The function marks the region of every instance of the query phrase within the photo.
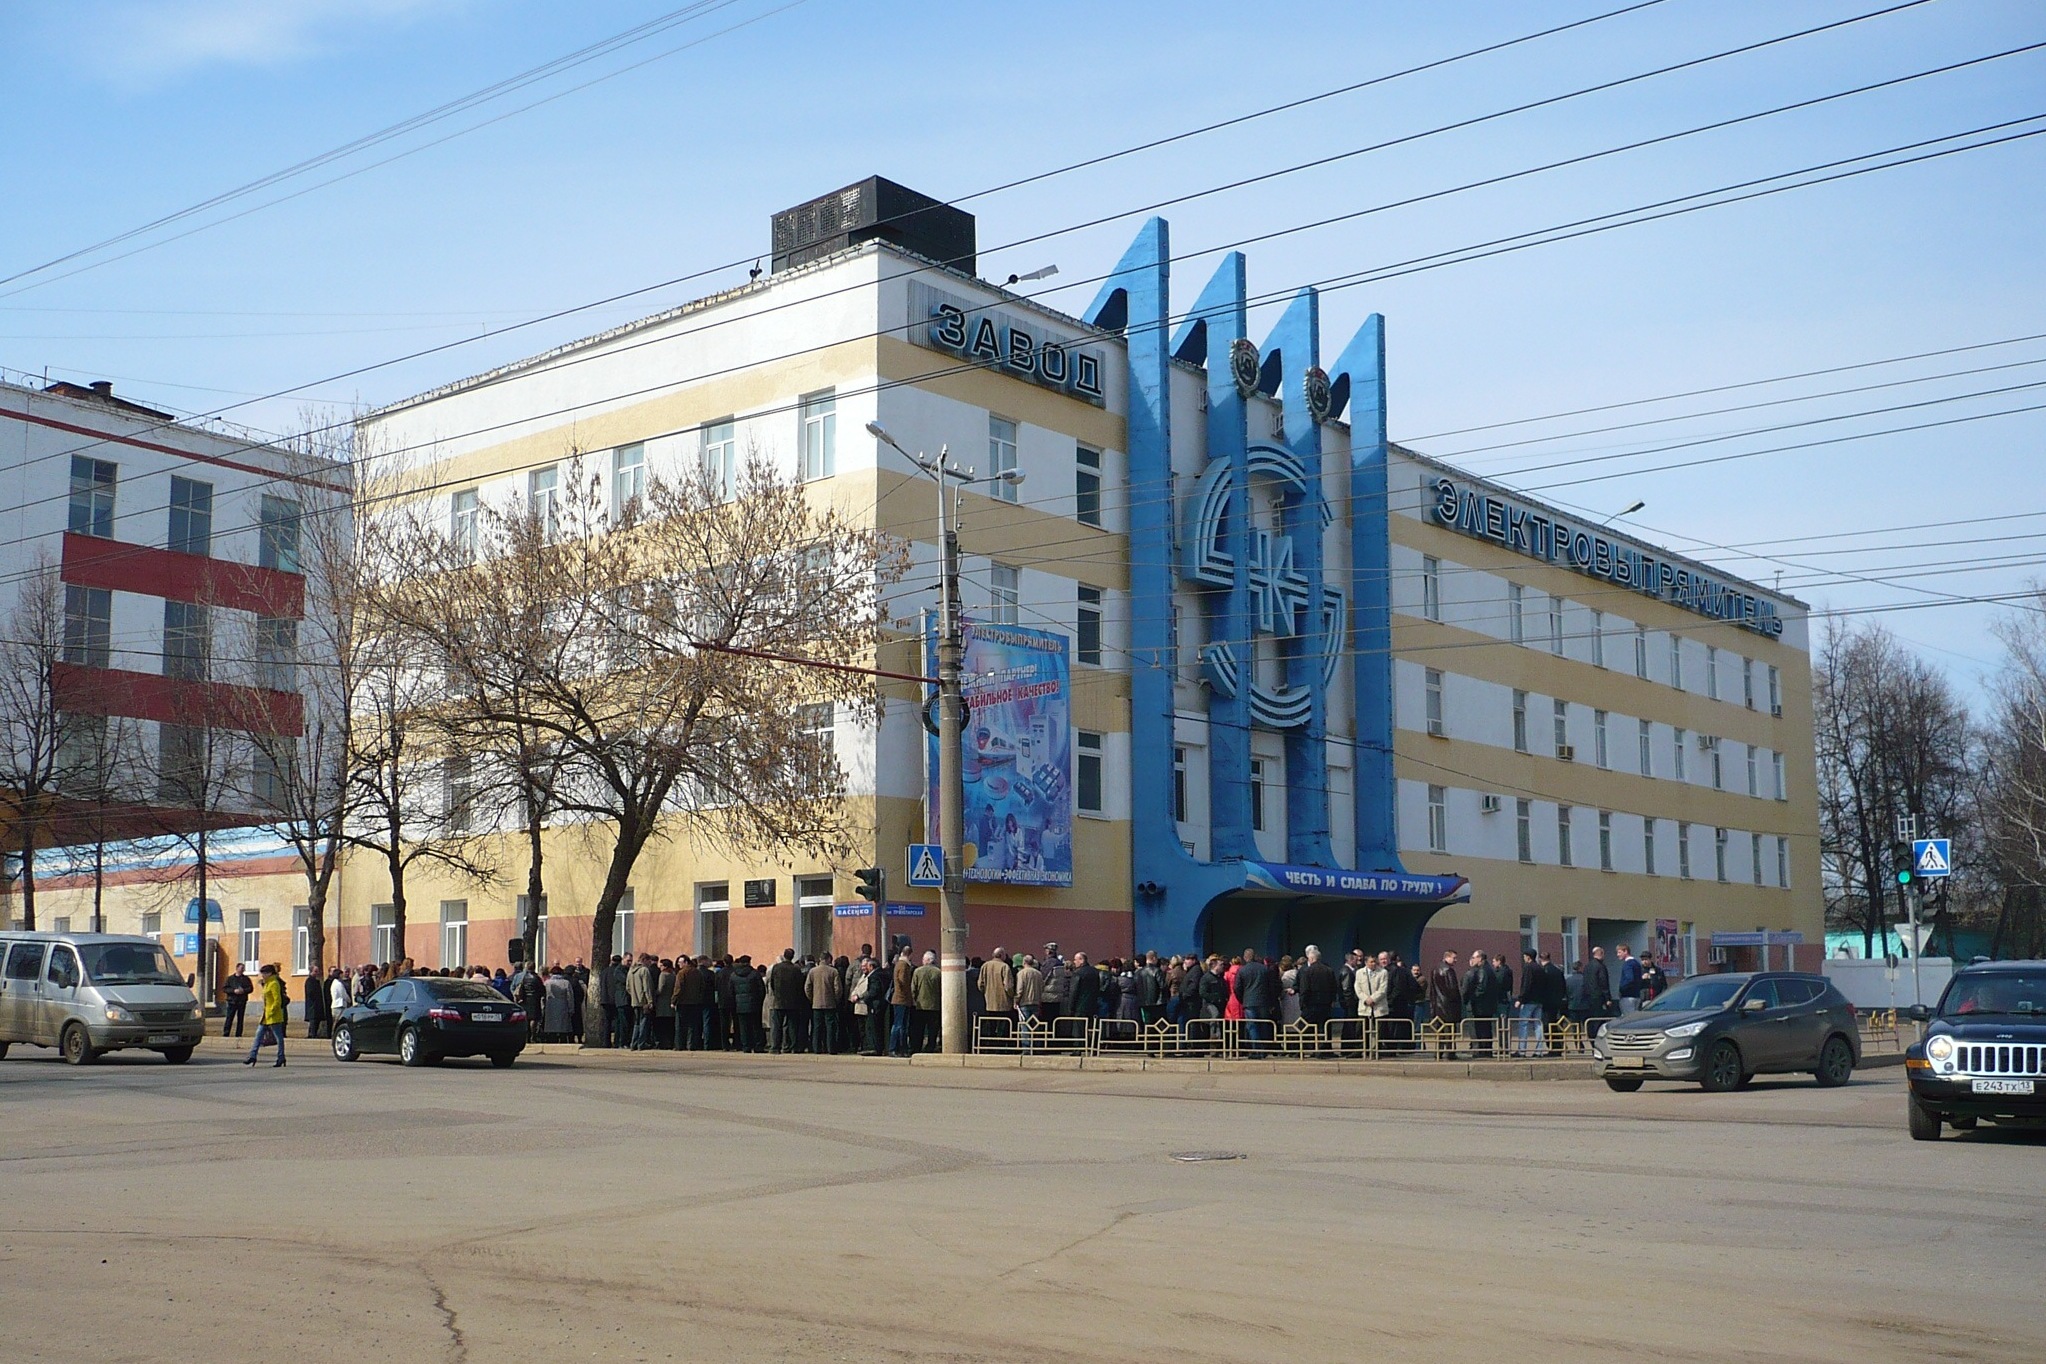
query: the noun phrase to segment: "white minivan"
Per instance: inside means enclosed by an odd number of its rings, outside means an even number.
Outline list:
[[[155,938],[125,935],[0,931],[0,1060],[14,1043],[59,1048],[67,1063],[88,1064],[110,1049],[137,1048],[155,1050],[173,1065],[188,1061],[203,1035],[204,1019],[198,1001],[159,942]]]

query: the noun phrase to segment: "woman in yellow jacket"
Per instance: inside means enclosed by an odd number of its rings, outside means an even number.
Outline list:
[[[262,1011],[259,1028],[253,1047],[243,1064],[254,1067],[266,1041],[274,1040],[278,1054],[272,1068],[285,1066],[284,1042],[287,1017],[287,992],[276,964],[266,964],[261,967],[259,987],[262,1001]]]

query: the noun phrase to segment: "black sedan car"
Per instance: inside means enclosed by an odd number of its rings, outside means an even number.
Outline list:
[[[1982,962],[1961,969],[1952,977],[1936,1008],[1910,1010],[1911,1016],[1929,1025],[1922,1040],[1907,1050],[1906,1064],[1909,1089],[1908,1128],[1914,1140],[1938,1140],[1944,1125],[1963,1131],[1975,1128],[1980,1121],[2016,1125],[2046,1124],[2046,961]]]
[[[376,990],[366,1001],[343,1010],[333,1022],[332,1045],[337,1060],[354,1061],[367,1054],[396,1053],[407,1066],[428,1065],[447,1057],[487,1055],[497,1067],[510,1067],[526,1044],[528,1015],[487,984],[466,978],[411,977],[392,981]]]
[[[1593,1040],[1595,1068],[1612,1089],[1631,1093],[1650,1078],[1696,1081],[1707,1091],[1731,1091],[1763,1073],[1811,1073],[1822,1087],[1846,1084],[1861,1058],[1859,1029],[1854,1006],[1825,977],[1803,973],[1771,972],[1698,976],[1680,982],[1639,1011],[1610,1022]]]

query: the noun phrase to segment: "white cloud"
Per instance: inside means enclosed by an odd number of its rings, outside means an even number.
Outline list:
[[[273,67],[301,60],[346,42],[366,28],[383,28],[433,10],[447,8],[461,0],[122,0],[120,4],[92,9],[89,51],[110,75],[127,80],[158,81],[219,65]]]

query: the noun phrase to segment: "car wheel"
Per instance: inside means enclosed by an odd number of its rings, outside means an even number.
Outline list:
[[[60,1040],[61,1055],[66,1062],[74,1066],[89,1064],[96,1060],[99,1054],[92,1046],[86,1029],[80,1024],[74,1023],[65,1027]]]
[[[1604,1079],[1608,1087],[1614,1091],[1624,1093],[1631,1093],[1640,1090],[1645,1082],[1641,1077],[1607,1075]]]
[[[180,1065],[189,1061],[194,1052],[195,1048],[188,1046],[165,1048],[161,1053],[167,1064]]]
[[[1853,1071],[1853,1054],[1845,1038],[1836,1035],[1829,1038],[1821,1049],[1815,1075],[1818,1084],[1823,1087],[1837,1087],[1847,1084]]]
[[[331,1040],[332,1051],[338,1061],[351,1062],[359,1059],[361,1055],[354,1042],[351,1026],[344,1024],[336,1027]]]
[[[1976,1129],[1978,1125],[1978,1119],[1973,1116],[1954,1116],[1946,1120],[1955,1131],[1971,1131]]]
[[[514,1064],[517,1058],[517,1053],[495,1053],[490,1056],[491,1064],[498,1068],[508,1068]]]
[[[399,1053],[402,1063],[407,1066],[421,1066],[427,1064],[429,1057],[417,1029],[408,1027],[399,1036]]]
[[[1941,1120],[1938,1114],[1925,1106],[1913,1095],[1908,1102],[1908,1129],[1912,1139],[1920,1141],[1937,1141],[1941,1134]]]
[[[10,1043],[0,1042],[0,1060],[4,1060],[8,1053]]]
[[[1746,1075],[1738,1047],[1732,1041],[1722,1039],[1713,1045],[1707,1055],[1700,1081],[1702,1088],[1708,1092],[1728,1092],[1739,1087]]]

